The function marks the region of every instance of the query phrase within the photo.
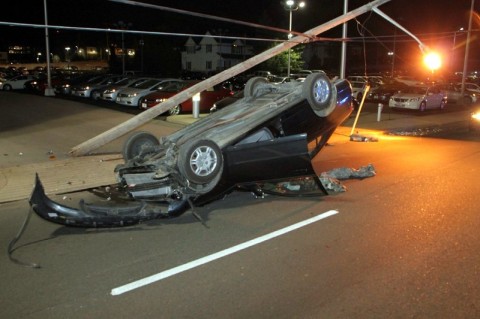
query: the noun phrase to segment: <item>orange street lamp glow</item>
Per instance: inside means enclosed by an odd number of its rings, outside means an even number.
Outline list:
[[[441,66],[441,59],[439,54],[432,52],[425,55],[424,60],[424,62],[427,67],[433,71],[439,69]]]

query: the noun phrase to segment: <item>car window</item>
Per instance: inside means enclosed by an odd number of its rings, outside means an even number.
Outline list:
[[[139,83],[136,87],[136,88],[141,89],[148,89],[155,85],[159,83],[159,80],[147,80],[147,81]]]

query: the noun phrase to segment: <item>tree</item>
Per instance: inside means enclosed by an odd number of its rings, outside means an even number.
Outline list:
[[[288,67],[288,51],[285,51],[271,58],[263,63],[262,64],[261,68],[266,69],[270,71],[275,74],[286,74]],[[298,46],[291,49],[290,54],[290,70],[299,70],[303,68],[304,62],[302,59],[303,46]]]

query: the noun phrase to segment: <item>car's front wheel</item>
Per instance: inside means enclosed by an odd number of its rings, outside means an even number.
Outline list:
[[[148,151],[152,149],[160,144],[159,140],[152,134],[147,132],[140,131],[133,134],[126,140],[124,144],[122,153],[125,161],[130,160],[141,154],[148,153]]]
[[[169,115],[179,115],[181,112],[181,105],[177,105],[173,107],[168,111],[169,113]]]
[[[325,117],[332,113],[334,109],[336,104],[331,102],[334,97],[334,89],[332,84],[330,80],[325,73],[313,73],[308,75],[304,82],[303,87],[303,95],[314,111],[317,115],[321,117]]]
[[[208,184],[208,189],[211,189],[218,181],[223,169],[223,156],[221,150],[217,144],[210,140],[190,141],[179,148],[178,167],[180,172],[186,179],[195,184],[200,185]]]
[[[440,104],[440,110],[444,110],[446,107],[446,102],[447,104],[446,100],[442,100]]]
[[[3,90],[5,91],[9,91],[13,89],[12,88],[10,85],[7,84],[3,86]]]

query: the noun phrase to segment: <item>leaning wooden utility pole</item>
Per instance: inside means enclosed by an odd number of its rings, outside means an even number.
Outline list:
[[[141,113],[127,121],[116,126],[74,147],[69,153],[73,156],[78,156],[87,154],[93,150],[98,148],[131,131],[144,124],[175,106],[191,98],[196,94],[211,87],[227,80],[234,76],[243,72],[269,59],[274,56],[291,48],[301,43],[305,43],[313,39],[318,35],[373,9],[374,8],[390,1],[391,0],[376,0],[371,2],[334,19],[293,38],[289,42],[284,42],[264,52],[230,68],[199,83],[177,94],[166,101]]]

